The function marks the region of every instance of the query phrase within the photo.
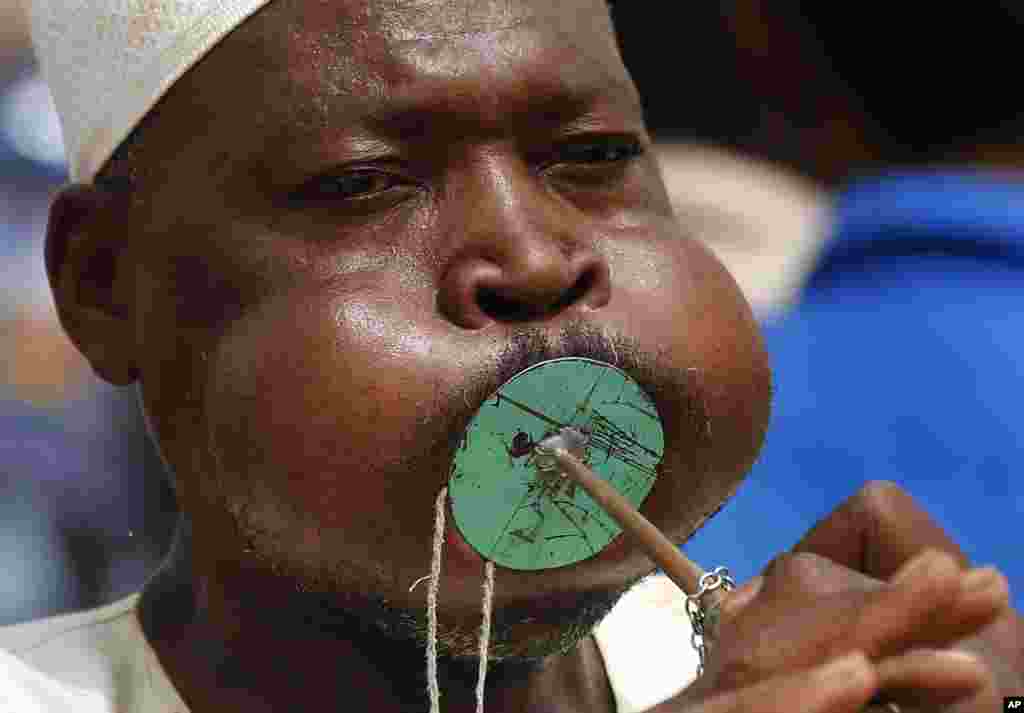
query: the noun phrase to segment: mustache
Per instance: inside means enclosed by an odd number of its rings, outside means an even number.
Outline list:
[[[521,372],[541,362],[568,357],[580,357],[610,364],[626,373],[639,384],[656,405],[682,403],[688,417],[699,426],[698,431],[703,432],[707,414],[698,393],[700,387],[696,370],[681,370],[671,366],[659,350],[645,349],[637,338],[578,319],[563,325],[557,333],[535,326],[522,327],[513,332],[507,343],[488,364],[482,365],[469,375],[459,390],[447,393],[440,399],[432,419],[435,427],[434,442],[441,441],[453,454],[461,439],[463,432],[483,403],[494,396],[505,383]]]
[[[665,438],[665,452],[678,451],[689,461],[699,457],[711,440],[711,429],[704,384],[698,370],[674,366],[678,355],[671,357],[657,347],[651,348],[630,335],[579,318],[563,325],[557,332],[537,326],[525,326],[512,333],[506,343],[471,369],[459,383],[439,388],[431,405],[420,414],[415,424],[405,435],[402,449],[378,455],[375,467],[377,476],[396,482],[408,481],[427,472],[437,474],[431,484],[435,493],[447,484],[457,452],[463,441],[466,430],[484,403],[491,399],[505,383],[524,370],[542,362],[565,357],[581,357],[609,364],[628,374],[651,399],[661,420]],[[662,475],[668,470],[663,463],[658,470]],[[691,466],[696,473],[700,467],[695,461]]]

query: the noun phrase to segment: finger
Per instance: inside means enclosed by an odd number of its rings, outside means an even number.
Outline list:
[[[963,639],[957,643],[957,648],[973,653],[984,660],[992,672],[996,682],[996,688],[1006,694],[1024,691],[1024,631],[1024,619],[1011,607],[1007,606],[1004,612],[990,625],[976,635]]]
[[[961,592],[961,574],[958,563],[947,553],[927,549],[898,572],[890,585],[869,594],[865,605],[855,611],[853,619],[846,625],[854,647],[865,650],[873,659],[900,654],[915,647],[937,647],[951,644],[963,635],[959,630],[951,630],[947,621],[948,614]]]
[[[938,648],[949,646],[963,638],[975,634],[998,619],[1009,607],[1008,586],[1004,577],[990,567],[960,573],[955,562],[945,553],[927,550],[909,563],[896,574],[891,585],[871,595],[861,619],[866,627],[876,623],[876,631],[889,641],[878,649],[870,648],[866,641],[859,641],[857,646],[879,655],[894,655],[913,647]]]
[[[687,706],[683,698],[671,700],[653,709],[648,713],[739,713],[791,713],[796,710],[805,713],[857,713],[877,690],[878,679],[874,669],[863,653],[856,652],[809,670],[764,681],[749,687],[717,695],[695,706]]]
[[[946,705],[974,698],[992,686],[992,674],[977,657],[965,652],[953,650],[929,650],[919,649],[903,655],[882,660],[876,664],[881,699],[925,710],[935,710],[937,706]]]
[[[878,579],[888,579],[904,564],[925,549],[935,549],[948,553],[962,567],[967,567],[968,561],[962,551],[937,523],[920,507],[912,497],[895,484],[886,482],[872,482],[865,486],[810,530],[793,549],[794,552],[813,552]]]
[[[999,615],[1002,595],[979,595],[962,592],[960,566],[947,554],[928,550],[909,563],[890,583],[876,583],[870,591],[842,591],[820,597],[795,596],[792,589],[787,590],[781,568],[765,576],[761,591],[735,616],[723,618],[708,666],[708,675],[718,687],[738,689],[767,676],[808,668],[822,659],[861,649],[874,659],[900,655],[915,648],[947,648],[980,629]],[[975,598],[970,616],[956,610],[960,597]],[[788,558],[790,563],[808,559],[808,555]]]
[[[956,607],[963,617],[973,614],[981,615],[995,606],[1008,605],[1009,601],[1009,584],[1006,578],[997,568],[989,566],[968,570],[961,578],[961,584]]]
[[[783,554],[773,560],[765,570],[761,587],[766,597],[771,596],[792,598],[797,596],[820,597],[852,591],[874,592],[889,585],[812,553]],[[942,621],[943,625],[938,639],[918,641],[923,645],[941,645],[969,635],[990,624],[1009,608],[1009,593],[1007,579],[992,567],[973,569],[962,573],[957,597],[953,600]],[[917,597],[919,589],[906,580],[902,586],[910,588],[911,596]],[[734,609],[723,609],[730,615],[723,617],[723,622],[734,616]],[[750,603],[748,594],[740,603]],[[909,562],[897,575],[910,568]],[[907,574],[905,579],[920,575]]]
[[[949,707],[949,713],[988,713],[995,711],[1003,710],[1002,704],[1003,696],[994,680],[990,684],[985,686],[982,691],[968,699],[955,704]]]
[[[1009,584],[1005,576],[994,567],[983,567],[966,571],[961,578],[960,588],[957,598],[946,618],[945,624],[951,638],[955,640],[975,634],[1012,610],[1010,605]]]
[[[977,696],[970,699],[953,705],[944,710],[943,713],[991,713],[991,711],[998,711],[1005,710],[1002,704],[1003,698],[994,688],[990,688]]]
[[[807,552],[780,554],[768,564],[762,574],[765,580],[763,591],[767,597],[783,594],[787,597],[801,596],[820,597],[851,591],[873,591],[883,586],[883,582],[815,553]]]

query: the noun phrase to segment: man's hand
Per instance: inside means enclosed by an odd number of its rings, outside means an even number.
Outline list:
[[[812,669],[775,677],[735,690],[727,690],[708,695],[696,696],[692,694],[692,687],[679,696],[652,709],[647,713],[858,713],[871,698],[878,686],[878,677],[871,663],[862,653],[856,653],[826,663]]]
[[[969,564],[958,546],[917,504],[910,495],[893,483],[877,482],[868,484],[809,532],[793,551],[814,553],[876,579],[887,580],[909,560],[927,549],[948,553],[964,569]],[[974,632],[957,643],[956,648],[977,655],[994,673],[997,698],[1019,694],[1024,690],[1024,619],[1009,606],[1007,590],[1007,603],[989,625]],[[1005,578],[993,569],[988,567],[977,570],[969,586],[979,593],[986,590],[994,600],[1008,586]],[[981,703],[954,707],[954,711],[992,710]],[[978,594],[975,604],[985,605],[985,597]]]
[[[762,574],[730,595],[723,607],[719,636],[705,675],[674,699],[654,709],[658,713],[786,713],[812,711],[838,713],[859,711],[875,696],[901,704],[903,711],[938,710],[977,713],[998,710],[1002,695],[1018,694],[1022,688],[1021,620],[1009,607],[1007,580],[991,568],[969,570],[959,549],[904,492],[892,485],[872,483],[811,530],[792,553],[776,558]],[[839,660],[847,666],[845,674],[822,666]]]

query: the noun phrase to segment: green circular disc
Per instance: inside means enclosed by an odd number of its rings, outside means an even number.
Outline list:
[[[591,433],[582,456],[588,466],[639,508],[654,484],[664,447],[664,433],[654,404],[636,382],[618,368],[593,360],[572,357],[542,362],[517,374],[484,403],[469,425],[455,457],[449,482],[449,495],[455,522],[464,539],[483,557],[512,570],[539,570],[569,565],[598,554],[622,529],[579,487],[570,480],[537,470],[532,445],[569,425]]]

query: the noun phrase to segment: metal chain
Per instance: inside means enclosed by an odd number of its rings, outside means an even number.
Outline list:
[[[720,589],[727,592],[735,589],[735,582],[729,573],[728,568],[720,566],[702,575],[698,582],[698,591],[686,596],[685,607],[692,626],[691,642],[699,657],[697,677],[702,676],[707,662],[709,639],[713,638],[719,612],[717,606],[705,608],[702,599],[709,592]],[[862,713],[901,713],[901,707],[893,702],[880,701],[877,697],[862,709]]]
[[[710,609],[706,609],[702,600],[705,595],[717,589],[721,589],[727,592],[735,589],[735,582],[730,575],[727,567],[721,566],[704,573],[699,580],[697,592],[686,596],[685,607],[692,626],[691,642],[699,657],[697,676],[703,675],[707,659],[709,639],[717,625],[718,607],[714,606]]]

